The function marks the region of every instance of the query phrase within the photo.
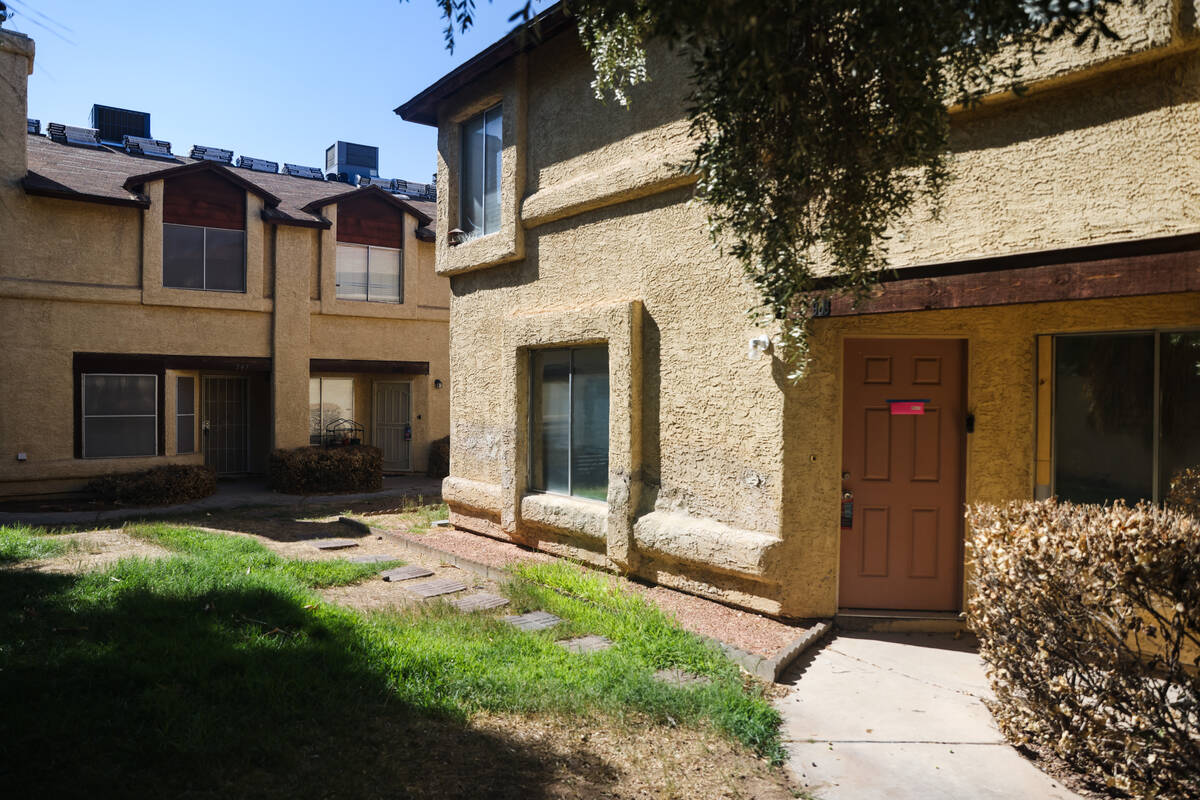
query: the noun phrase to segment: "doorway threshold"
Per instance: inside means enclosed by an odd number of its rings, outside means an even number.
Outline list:
[[[918,611],[883,609],[839,609],[834,619],[835,626],[838,630],[864,632],[889,632],[964,633],[969,631],[964,612],[951,611]]]

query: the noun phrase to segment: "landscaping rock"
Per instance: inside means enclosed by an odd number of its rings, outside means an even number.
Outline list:
[[[598,652],[611,648],[615,643],[606,637],[598,635],[588,635],[557,642],[558,645],[573,653],[580,653],[584,654]]]
[[[419,565],[407,565],[405,566],[387,570],[381,573],[383,580],[391,582],[398,582],[417,578],[426,577],[433,575],[433,571]]]
[[[466,590],[466,585],[450,579],[437,579],[421,583],[406,585],[404,588],[423,597],[428,598]]]
[[[529,631],[537,631],[549,629],[561,623],[562,619],[548,612],[542,611],[534,611],[524,614],[504,617],[504,621],[522,630]]]
[[[472,612],[493,609],[508,605],[509,600],[501,596],[485,592],[482,592],[450,601],[453,606],[464,612]]]

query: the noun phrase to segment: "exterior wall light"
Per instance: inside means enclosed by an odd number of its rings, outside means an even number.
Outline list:
[[[439,379],[435,379],[434,382],[434,388],[437,389],[441,389],[443,385],[442,381]]]

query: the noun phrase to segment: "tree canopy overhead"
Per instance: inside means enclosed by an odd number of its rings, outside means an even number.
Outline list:
[[[705,202],[713,236],[727,245],[761,294],[761,306],[752,313],[779,323],[794,378],[803,374],[807,361],[807,322],[817,297],[846,292],[860,298],[887,265],[887,232],[924,200],[935,211],[948,178],[950,106],[977,103],[982,96],[1004,88],[1020,91],[1019,75],[1045,44],[1067,37],[1079,48],[1117,37],[1107,24],[1108,12],[1122,0],[641,0],[570,0],[565,6],[577,19],[582,40],[594,62],[597,97],[627,103],[627,89],[647,79],[644,43],[661,37],[690,62],[692,82],[687,109],[697,148],[698,196]],[[471,26],[474,0],[438,0],[447,20],[447,41]],[[528,20],[533,12],[528,1],[511,18]]]

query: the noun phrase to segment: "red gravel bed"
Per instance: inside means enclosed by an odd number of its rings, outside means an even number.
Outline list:
[[[680,625],[689,631],[721,641],[748,652],[771,658],[805,632],[807,626],[790,624],[750,612],[738,610],[714,601],[662,586],[648,585],[620,578],[622,586],[641,595],[677,619]],[[494,567],[505,567],[521,563],[544,563],[563,560],[551,555],[487,537],[451,528],[432,528],[426,533],[416,535],[393,529],[389,533]]]

